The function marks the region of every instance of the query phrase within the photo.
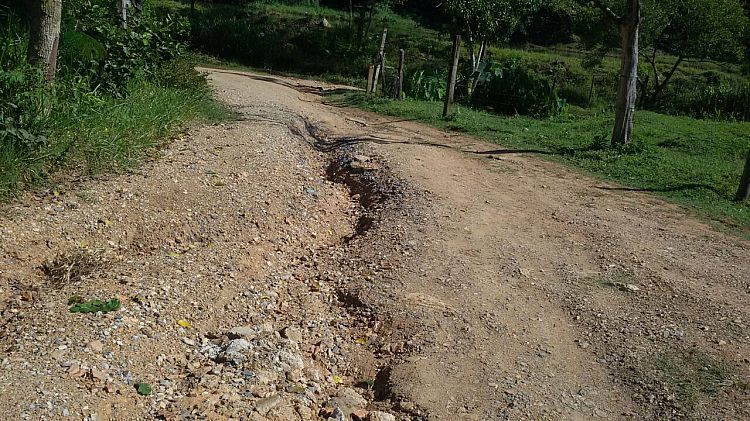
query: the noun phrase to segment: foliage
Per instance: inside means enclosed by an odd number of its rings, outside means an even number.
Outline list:
[[[646,56],[650,66],[651,74],[645,78],[641,88],[648,97],[648,105],[654,106],[660,99],[675,72],[684,59],[717,59],[727,61],[740,62],[744,53],[743,37],[748,27],[748,22],[739,0],[645,0],[646,16],[641,27],[641,41],[644,46],[651,49],[651,53]],[[673,55],[677,58],[670,66],[662,69],[657,61],[657,52]]]
[[[729,119],[750,121],[750,81],[733,82],[726,80],[715,80],[708,80],[703,84],[695,84],[683,81],[676,81],[666,95],[670,100],[659,102],[659,111],[677,115],[681,114],[700,118]]]
[[[445,12],[454,25],[453,32],[466,35],[467,38],[494,40],[505,40],[520,25],[522,16],[534,10],[542,3],[538,0],[447,0],[442,3]]]
[[[737,182],[742,172],[746,153],[750,145],[750,123],[700,120],[664,115],[648,111],[638,111],[636,115],[635,144],[627,149],[613,148],[603,145],[596,146],[595,137],[607,139],[611,124],[611,113],[605,110],[584,110],[573,107],[564,115],[543,119],[520,116],[511,117],[494,115],[483,111],[463,108],[452,121],[440,119],[440,103],[413,100],[395,101],[348,93],[346,97],[331,98],[332,101],[398,117],[423,121],[442,129],[460,131],[504,146],[522,153],[535,153],[542,157],[566,163],[572,166],[619,183],[626,187],[652,192],[696,211],[705,216],[721,221],[742,232],[750,235],[750,206],[733,203]]]
[[[119,27],[113,2],[104,0],[66,0],[60,49],[60,70],[54,86],[44,84],[40,70],[27,63],[28,28],[25,23],[22,6],[0,6],[0,144],[0,200],[11,196],[20,188],[42,182],[50,171],[73,165],[80,171],[94,172],[133,164],[164,136],[172,133],[182,121],[201,118],[219,119],[225,114],[211,101],[205,79],[195,73],[190,64],[169,59],[182,53],[188,33],[186,18],[153,11],[148,6],[141,16],[135,15],[127,31]]]
[[[704,59],[713,59],[738,62],[743,56],[743,36],[747,27],[747,18],[744,13],[740,0],[643,0],[645,9],[641,32],[642,45],[646,46],[677,57]]]
[[[143,382],[139,382],[134,385],[138,394],[143,396],[147,396],[152,394],[152,387],[147,383]]]
[[[565,106],[565,102],[558,97],[552,84],[549,80],[530,71],[521,60],[511,58],[500,62],[486,61],[480,64],[480,72],[479,83],[472,98],[472,104],[489,108],[498,113],[512,115],[516,114],[542,116],[561,113]]]
[[[122,95],[129,80],[138,75],[152,75],[166,61],[174,59],[184,51],[189,32],[189,23],[185,17],[168,14],[145,13],[141,16],[135,15],[126,29],[120,28],[110,1],[102,0],[75,0],[66,5],[65,30],[63,38],[61,59],[64,74],[77,74],[86,77],[93,90],[116,95]]]
[[[72,313],[85,313],[110,312],[119,310],[121,306],[120,301],[116,298],[114,298],[105,302],[98,300],[91,300],[86,302],[74,304],[69,310]]]
[[[442,72],[435,70],[431,71],[423,69],[420,69],[413,72],[411,76],[407,80],[405,87],[405,92],[407,97],[420,100],[431,101],[440,101],[444,99],[447,87],[447,71]]]
[[[565,44],[574,42],[574,23],[570,10],[554,2],[546,2],[534,10],[521,16],[520,22],[510,36],[510,40],[512,44],[525,44],[529,43],[544,46],[550,46],[558,44]]]

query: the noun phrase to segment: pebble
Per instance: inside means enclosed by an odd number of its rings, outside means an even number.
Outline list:
[[[269,397],[258,400],[255,404],[255,409],[264,416],[272,409],[281,403],[282,399],[279,395],[274,395]]]
[[[238,338],[254,338],[257,333],[255,328],[251,326],[238,326],[230,329],[229,333],[230,337]]]
[[[368,417],[368,421],[396,421],[396,419],[394,415],[384,412],[378,411],[374,411],[369,413]]]
[[[94,352],[99,353],[103,351],[104,346],[102,342],[98,340],[90,341],[87,345],[88,348]]]

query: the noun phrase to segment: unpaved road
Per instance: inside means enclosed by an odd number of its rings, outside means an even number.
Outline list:
[[[219,98],[238,111],[237,122],[194,129],[167,145],[158,157],[135,172],[81,183],[58,191],[33,193],[7,208],[0,218],[0,360],[0,419],[210,419],[287,420],[367,418],[425,420],[750,419],[750,304],[750,249],[746,241],[717,232],[676,207],[644,194],[625,191],[540,159],[416,124],[322,104],[323,84],[212,69],[210,77]],[[123,308],[111,313],[72,314],[67,300],[120,298]],[[149,383],[153,394],[139,397],[134,384]]]

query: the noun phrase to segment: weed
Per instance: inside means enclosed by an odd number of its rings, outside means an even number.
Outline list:
[[[105,302],[98,300],[92,300],[75,304],[68,310],[72,313],[96,313],[100,312],[104,313],[116,311],[120,309],[121,305],[120,301],[116,298],[114,298]]]
[[[59,287],[80,281],[103,270],[107,265],[107,261],[104,255],[101,251],[87,248],[85,249],[79,249],[59,254],[52,260],[44,263],[41,268],[44,273],[48,278],[51,285],[55,287]]]

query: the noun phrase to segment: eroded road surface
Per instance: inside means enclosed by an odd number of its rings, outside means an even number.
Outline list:
[[[193,129],[168,144],[155,159],[133,172],[28,195],[0,215],[0,419],[171,420],[443,420],[750,419],[750,248],[746,240],[720,233],[676,207],[645,194],[626,191],[535,157],[414,123],[325,104],[321,94],[333,85],[205,68],[219,98],[238,112],[238,121]],[[119,299],[119,311],[71,314],[76,301]]]

